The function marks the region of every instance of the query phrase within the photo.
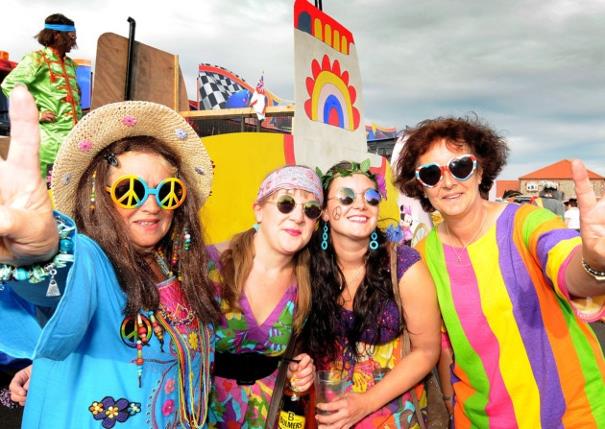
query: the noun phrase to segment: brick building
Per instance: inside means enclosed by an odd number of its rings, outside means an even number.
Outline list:
[[[525,195],[530,196],[538,195],[546,183],[554,183],[563,194],[563,199],[576,198],[575,187],[572,179],[571,160],[562,160],[527,174],[518,178],[518,187],[513,187],[514,181],[497,181],[497,197],[501,197],[501,193],[506,189],[517,189]],[[605,194],[605,177],[602,176],[588,169],[588,176],[598,199]]]

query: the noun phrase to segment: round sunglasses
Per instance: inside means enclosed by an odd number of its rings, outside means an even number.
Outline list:
[[[292,212],[297,205],[302,205],[305,216],[312,220],[317,220],[321,215],[322,210],[319,201],[315,200],[310,200],[303,203],[297,203],[295,199],[290,195],[281,195],[275,201],[269,200],[265,202],[275,204],[277,208],[280,212],[284,214],[288,214]]]
[[[470,179],[476,170],[477,166],[477,160],[475,156],[471,154],[466,154],[453,158],[445,165],[441,165],[434,162],[430,163],[424,164],[416,168],[415,173],[416,179],[425,187],[431,188],[437,185],[442,179],[446,169],[447,169],[456,180],[463,181]]]
[[[346,206],[350,205],[354,202],[357,195],[363,195],[365,200],[368,205],[373,206],[378,206],[382,198],[380,194],[377,190],[373,188],[369,188],[364,191],[359,193],[355,193],[353,189],[346,187],[341,187],[337,192],[335,197],[328,198],[329,200],[333,199],[337,199],[341,204]]]
[[[174,177],[170,177],[163,180],[154,188],[150,188],[146,182],[141,178],[133,175],[126,175],[120,177],[113,182],[111,186],[106,187],[106,191],[109,192],[112,199],[119,207],[130,209],[134,209],[143,205],[150,195],[154,195],[157,203],[159,207],[165,210],[173,210],[182,205],[185,200],[187,192],[185,185],[179,178]]]

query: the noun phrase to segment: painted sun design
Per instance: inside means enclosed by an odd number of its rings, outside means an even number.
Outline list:
[[[340,63],[337,59],[331,64],[328,55],[324,55],[320,65],[319,60],[315,59],[311,63],[312,77],[306,77],[306,86],[309,97],[304,104],[305,111],[309,119],[348,130],[356,130],[360,122],[360,115],[358,110],[355,106],[357,92],[354,86],[349,85],[349,72],[341,69]]]

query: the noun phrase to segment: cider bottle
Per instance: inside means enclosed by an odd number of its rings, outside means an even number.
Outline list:
[[[306,429],[305,420],[306,398],[295,392],[290,387],[289,382],[288,385],[284,387],[284,395],[283,404],[279,414],[278,425],[279,429]]]

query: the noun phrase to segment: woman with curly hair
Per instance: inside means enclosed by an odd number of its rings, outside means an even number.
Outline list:
[[[326,199],[321,224],[311,243],[312,309],[305,327],[304,346],[314,359],[318,370],[330,370],[335,377],[343,377],[347,380],[346,393],[338,399],[317,406],[321,413],[317,418],[321,428],[335,428],[420,427],[426,415],[420,409],[426,406],[425,393],[421,381],[435,364],[439,356],[440,320],[434,288],[429,273],[417,252],[406,246],[400,246],[395,250],[377,226],[383,181],[370,172],[366,163],[342,162],[331,167],[323,178]],[[411,351],[404,355],[403,326],[409,333]]]
[[[576,316],[570,298],[605,294],[605,200],[597,201],[583,164],[576,160],[573,165],[574,180],[581,214],[581,233],[566,228],[561,218],[549,211],[529,204],[487,202],[487,194],[505,164],[509,149],[504,139],[477,118],[438,118],[421,122],[417,127],[408,131],[406,144],[399,158],[397,184],[406,195],[419,199],[426,211],[439,210],[444,221],[417,246],[427,264],[435,283],[443,320],[453,350],[454,362],[451,371],[455,427],[601,428],[605,423],[605,361],[595,337],[588,325]]]

